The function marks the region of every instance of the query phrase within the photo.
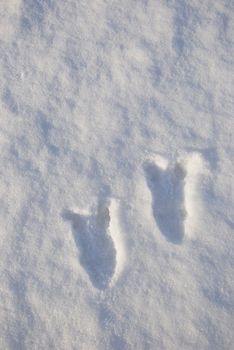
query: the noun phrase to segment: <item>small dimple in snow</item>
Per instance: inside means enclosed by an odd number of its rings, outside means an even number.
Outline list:
[[[109,234],[109,226],[110,220],[109,203],[105,200],[99,200],[98,206],[96,214],[92,215],[84,215],[68,210],[63,213],[63,218],[71,222],[74,239],[79,252],[80,263],[86,271],[94,287],[102,290],[106,289],[109,285],[115,272],[116,264],[116,251],[113,240]]]
[[[6,88],[4,91],[3,97],[2,99],[7,108],[12,112],[12,113],[17,114],[19,113],[19,109],[18,104],[11,91],[9,88]]]

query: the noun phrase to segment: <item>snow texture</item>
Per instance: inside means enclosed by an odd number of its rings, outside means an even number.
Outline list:
[[[89,350],[198,350],[229,350],[234,348],[234,239],[234,152],[233,148],[234,112],[234,2],[230,0],[89,0],[0,0],[0,180],[0,217],[1,223],[0,276],[0,350],[70,349]]]

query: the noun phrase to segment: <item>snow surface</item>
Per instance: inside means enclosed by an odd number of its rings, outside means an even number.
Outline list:
[[[1,225],[0,264],[1,278],[0,349],[40,349],[123,350],[234,349],[234,219],[233,215],[234,191],[233,113],[234,107],[234,0],[0,0],[0,99],[0,155]]]

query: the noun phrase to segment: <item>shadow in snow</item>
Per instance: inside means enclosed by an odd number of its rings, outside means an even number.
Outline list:
[[[52,9],[55,3],[53,0],[23,0],[22,5],[22,12],[23,14],[21,18],[21,28],[26,31],[31,31],[32,27],[36,25],[39,27],[42,26],[46,13],[48,9]]]
[[[55,156],[59,154],[59,148],[50,142],[51,134],[51,133],[54,128],[52,124],[44,113],[39,110],[37,113],[36,118],[36,123],[40,134],[43,140],[43,144],[45,144],[51,154],[55,155]]]
[[[15,114],[18,114],[19,112],[18,104],[9,88],[6,88],[4,91],[3,97],[2,99],[6,106],[10,111],[11,112]]]

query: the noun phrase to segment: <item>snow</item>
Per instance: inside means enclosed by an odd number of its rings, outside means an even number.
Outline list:
[[[194,349],[232,349],[234,342],[234,281],[233,277],[234,245],[233,237],[234,171],[233,153],[234,69],[234,4],[232,0],[120,0],[116,1],[94,0],[0,0],[0,144],[1,148],[0,159],[1,224],[0,265],[1,278],[0,349],[76,349],[89,350],[158,349],[163,350]]]

